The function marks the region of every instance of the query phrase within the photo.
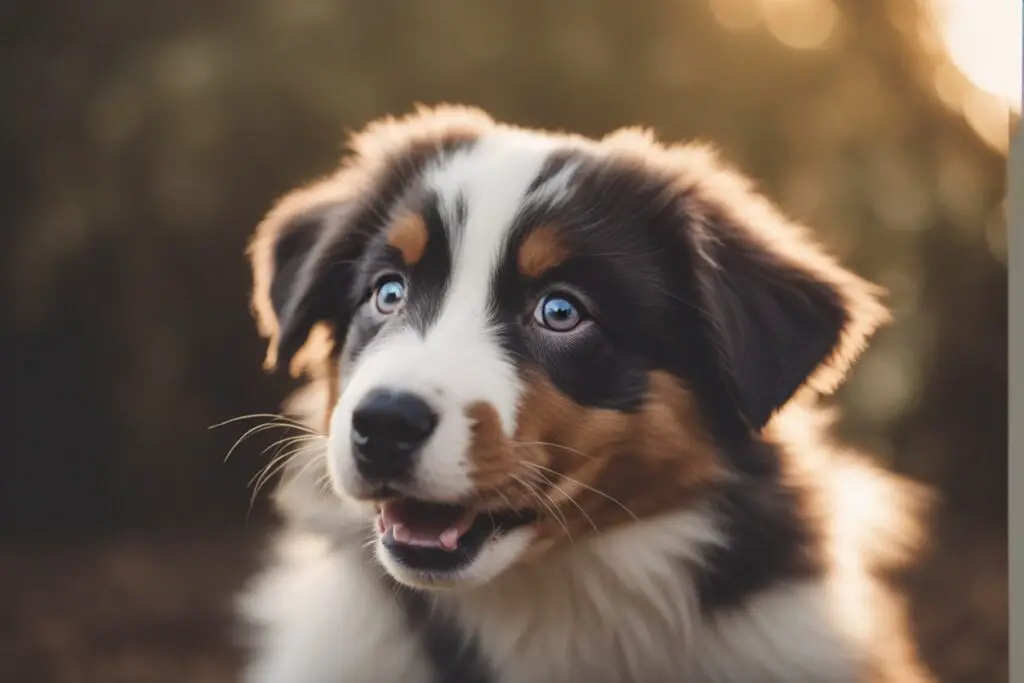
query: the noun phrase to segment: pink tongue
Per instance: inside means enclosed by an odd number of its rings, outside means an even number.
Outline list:
[[[467,509],[455,506],[435,505],[406,500],[397,500],[384,503],[381,510],[380,524],[385,532],[390,529],[396,542],[415,546],[443,548],[450,551],[456,548],[459,540],[471,527],[476,515]]]

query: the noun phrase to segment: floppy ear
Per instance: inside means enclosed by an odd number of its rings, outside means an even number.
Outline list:
[[[365,225],[369,217],[378,217],[381,206],[366,202],[366,189],[375,187],[380,198],[393,198],[429,159],[477,138],[494,124],[484,112],[467,107],[441,106],[433,108],[418,107],[414,114],[398,119],[388,117],[371,122],[360,132],[352,134],[347,145],[351,153],[334,175],[283,197],[258,227],[249,248],[254,277],[252,304],[261,333],[270,340],[265,365],[269,370],[286,364],[294,376],[322,360],[326,360],[347,329],[352,312],[348,299],[353,273],[352,266],[366,246],[373,230]]]
[[[890,317],[879,301],[881,290],[840,266],[800,228],[787,220],[763,198],[750,190],[746,181],[708,157],[709,172],[694,175],[694,186],[688,192],[691,248],[695,250],[695,278],[702,313],[724,376],[742,416],[751,428],[758,430],[805,385],[825,394],[837,387],[873,332]]]
[[[272,370],[286,365],[294,377],[327,358],[333,350],[337,334],[344,334],[350,316],[347,298],[353,270],[347,265],[356,259],[366,241],[348,227],[353,202],[347,195],[343,178],[339,175],[291,193],[279,201],[257,228],[248,250],[254,277],[252,305],[260,333],[269,339],[265,367]]]

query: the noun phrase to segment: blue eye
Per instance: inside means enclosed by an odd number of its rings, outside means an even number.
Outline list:
[[[390,315],[397,311],[405,300],[405,284],[399,279],[392,278],[382,281],[377,287],[374,296],[374,301],[377,311],[385,315]]]
[[[534,316],[536,321],[550,330],[557,332],[568,332],[577,327],[584,318],[583,308],[571,298],[565,295],[553,294],[542,299],[537,306]]]

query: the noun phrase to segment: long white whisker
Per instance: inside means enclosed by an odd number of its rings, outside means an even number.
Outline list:
[[[268,422],[256,426],[249,429],[239,437],[229,450],[225,457],[223,462],[227,462],[233,453],[237,448],[242,443],[248,438],[260,432],[275,428],[279,429],[294,428],[293,425],[273,422]]]
[[[549,497],[546,501],[542,492],[535,487],[514,474],[508,475],[526,490],[551,513],[553,517],[559,524],[571,542],[573,542],[572,536],[568,529],[566,522],[560,514]]]
[[[250,485],[256,480],[254,490],[250,500],[250,510],[263,486],[276,474],[285,468],[291,460],[303,454],[310,452],[311,447],[307,446],[295,449],[276,456],[250,480]]]
[[[321,457],[315,456],[317,457],[312,457],[303,465],[299,469],[294,476],[296,478],[300,478],[310,467],[323,464],[323,461]],[[318,455],[324,455],[322,453]],[[298,455],[296,453],[296,458]]]
[[[514,447],[541,446],[561,449],[588,459],[592,459],[594,457],[571,447],[556,443],[541,441],[519,442],[514,441],[509,444]]]
[[[265,418],[277,422],[287,424],[294,427],[311,433],[317,431],[296,420],[280,414],[266,413],[255,413],[235,417],[209,426],[208,429],[216,429],[226,425],[245,420]]]
[[[639,522],[639,517],[623,504],[615,498],[604,492],[566,475],[555,471],[535,463],[525,463],[531,466],[549,472],[564,479],[569,482],[577,485],[605,498],[621,508],[635,520]]]
[[[540,477],[547,484],[558,491],[571,503],[576,507],[587,520],[595,532],[599,532],[597,525],[583,507],[570,495],[564,490],[539,471],[533,471],[533,474]],[[523,464],[532,466],[534,464],[523,460],[522,463]]]
[[[289,445],[297,443],[305,443],[322,439],[321,435],[306,434],[308,435],[302,435],[290,437],[286,437],[266,447],[261,453],[261,455],[266,454],[271,448],[278,447],[280,453],[280,448]]]
[[[324,437],[311,434],[302,434],[298,436],[287,436],[272,443],[264,448],[260,455],[263,455],[275,446],[279,450],[274,451],[274,456],[280,454],[285,447],[297,443],[304,443],[308,444],[312,441],[321,441]]]

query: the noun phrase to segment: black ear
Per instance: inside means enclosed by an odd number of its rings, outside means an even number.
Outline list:
[[[877,301],[880,290],[837,264],[799,227],[784,219],[767,201],[750,191],[740,177],[719,167],[712,170],[706,187],[698,182],[690,195],[691,247],[696,250],[695,267],[696,286],[711,343],[735,403],[749,427],[758,430],[805,385],[827,393],[836,388],[877,327],[888,320],[888,311]]]
[[[272,369],[286,364],[294,375],[331,352],[347,330],[352,312],[349,297],[355,264],[375,230],[368,226],[380,217],[381,207],[396,199],[429,160],[476,139],[493,126],[493,121],[480,110],[462,107],[442,106],[431,109],[422,107],[408,117],[378,119],[350,137],[348,146],[351,153],[332,176],[284,196],[258,227],[249,249],[254,276],[252,304],[261,333],[270,340],[265,365]],[[376,189],[372,199],[366,193],[370,187]]]
[[[332,352],[338,334],[343,334],[348,324],[349,293],[352,274],[351,264],[363,249],[365,240],[348,228],[352,202],[328,180],[311,187],[293,192],[281,200],[258,227],[249,249],[254,278],[252,304],[261,333],[270,340],[265,365],[270,369],[286,366],[295,376]]]

